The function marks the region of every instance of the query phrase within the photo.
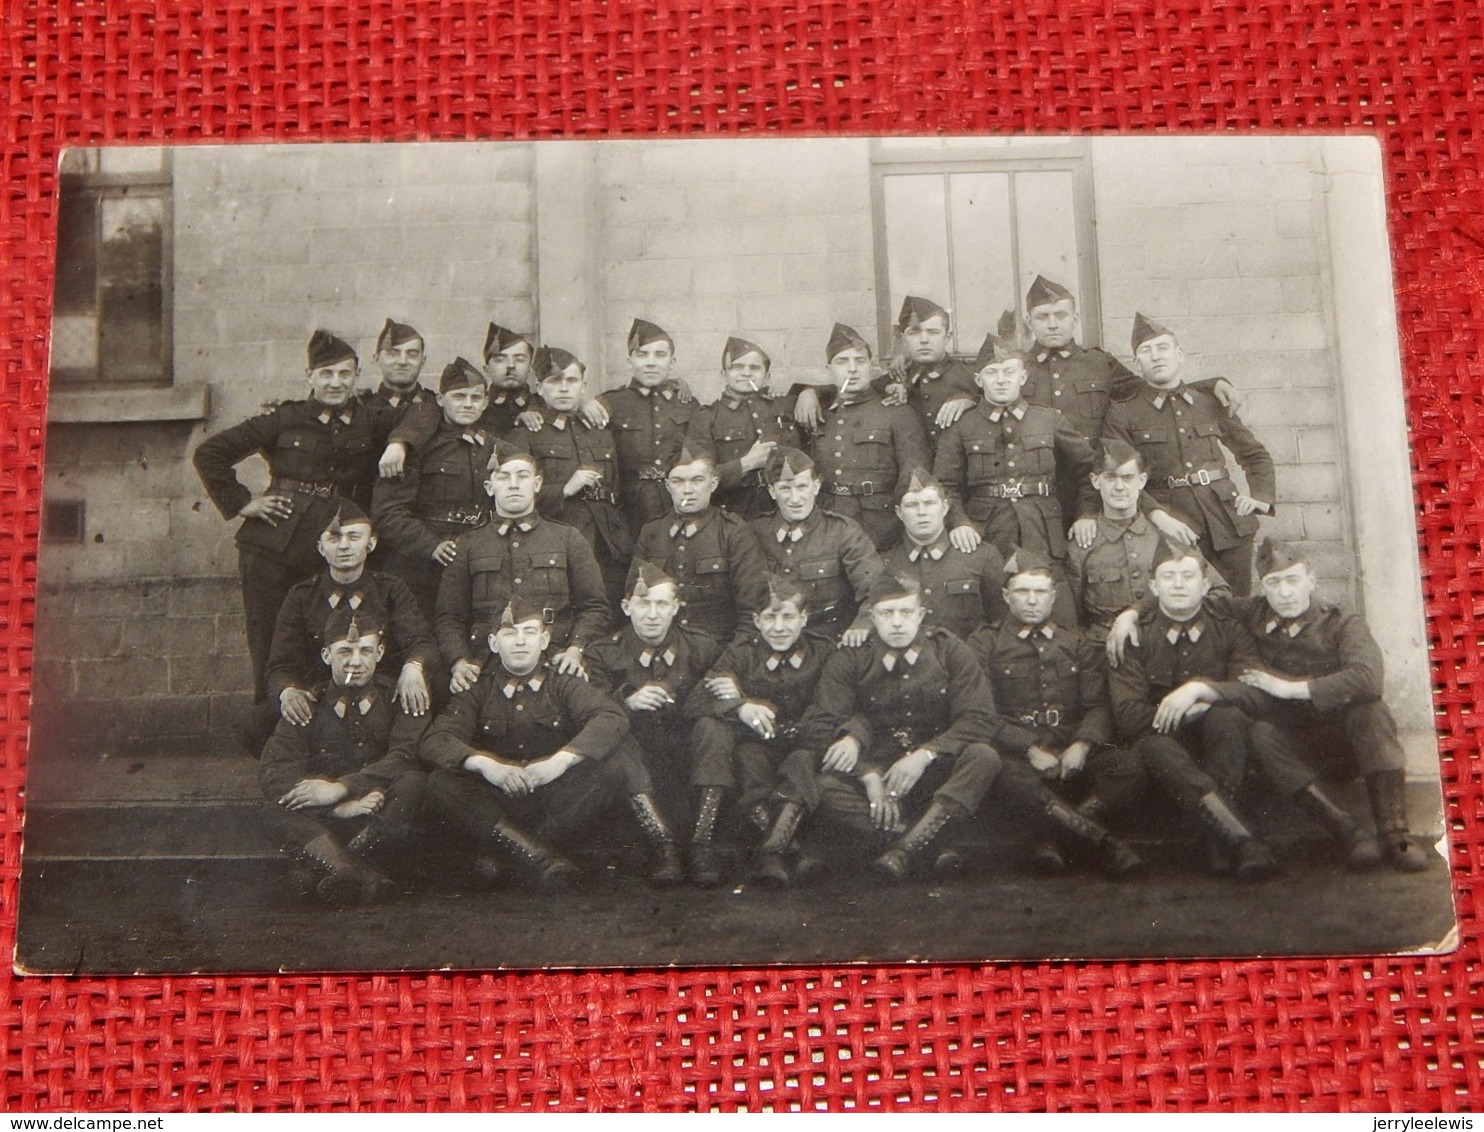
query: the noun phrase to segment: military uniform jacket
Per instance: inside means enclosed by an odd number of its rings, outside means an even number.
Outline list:
[[[776,730],[779,739],[797,736],[799,723],[814,700],[816,687],[825,664],[838,651],[835,642],[829,637],[806,630],[789,650],[777,652],[759,635],[736,639],[727,646],[706,674],[706,678],[731,677],[738,686],[744,698],[719,699],[708,690],[703,682],[697,685],[685,705],[686,714],[694,718],[735,717],[736,710],[748,702],[764,705],[775,712]]]
[[[862,757],[855,773],[884,768],[905,752],[921,747],[946,755],[955,755],[971,743],[989,743],[996,727],[993,695],[986,676],[968,646],[943,628],[924,626],[911,646],[900,650],[888,648],[877,636],[860,648],[838,650],[825,664],[816,690],[815,701],[801,723],[802,743],[822,751],[841,735],[852,735],[861,743]]]
[[[619,473],[616,443],[611,430],[590,428],[577,414],[547,412],[540,428],[533,432],[520,427],[506,439],[538,456],[542,466],[543,486],[538,495],[538,507],[544,517],[566,523],[581,532],[595,549],[602,546],[615,561],[626,562],[632,550],[632,537],[618,509],[615,491]],[[569,498],[564,495],[565,485],[578,469],[591,469],[601,474],[600,484]]]
[[[375,612],[383,623],[386,653],[380,665],[383,672],[399,671],[405,662],[421,663],[426,672],[439,661],[438,649],[424,615],[408,585],[392,574],[366,569],[354,583],[338,583],[326,572],[296,584],[286,595],[276,621],[265,675],[266,689],[274,700],[289,686],[307,690],[325,679],[328,672],[321,656],[325,626],[332,613],[339,608]]]
[[[857,496],[863,510],[891,510],[900,475],[909,474],[914,467],[928,467],[932,456],[922,424],[916,412],[906,406],[887,407],[875,394],[848,402],[837,401],[824,410],[823,428],[810,440],[810,451],[824,483],[823,494]]]
[[[430,570],[441,569],[431,562],[433,552],[439,544],[481,524],[487,516],[490,500],[483,484],[488,477],[487,465],[494,446],[494,436],[479,427],[464,428],[443,420],[429,443],[410,459],[400,480],[379,480],[373,493],[372,514],[378,534],[387,545]]]
[[[1130,607],[1144,613],[1158,606],[1149,589],[1153,559],[1162,536],[1145,515],[1141,513],[1131,520],[1121,522],[1099,514],[1097,532],[1091,546],[1085,550],[1073,541],[1068,544],[1067,571],[1078,610],[1084,617],[1084,626],[1102,641],[1118,615]],[[1212,586],[1207,599],[1230,596],[1230,586],[1214,565],[1207,563],[1206,575]]]
[[[416,752],[428,725],[427,719],[405,714],[397,704],[392,681],[379,673],[363,688],[344,688],[328,682],[316,688],[317,703],[311,723],[300,727],[281,720],[263,751],[258,778],[265,799],[273,803],[304,779],[322,779],[344,783],[352,800],[390,784],[409,771],[417,769]]]
[[[777,395],[764,390],[742,397],[727,390],[713,405],[697,408],[690,419],[687,440],[707,446],[715,453],[720,483],[714,499],[718,506],[728,507],[759,495],[767,498],[762,469],[746,472],[741,469],[741,458],[758,442],[773,442],[781,446],[800,447],[801,431],[794,418],[796,399],[795,395]]]
[[[982,393],[975,380],[975,372],[970,364],[960,359],[946,357],[941,362],[926,366],[913,364],[907,366],[902,379],[907,392],[908,402],[919,414],[930,445],[935,446],[939,436],[936,419],[944,404],[950,401],[964,399],[978,402]]]
[[[1246,628],[1208,602],[1190,622],[1176,623],[1157,610],[1143,612],[1139,621],[1140,645],[1126,647],[1123,662],[1108,672],[1109,693],[1118,733],[1130,742],[1150,732],[1157,705],[1167,693],[1195,678],[1211,684],[1223,701],[1232,703],[1251,714],[1260,714],[1271,700],[1264,694],[1237,681],[1242,672],[1259,667],[1254,641]]]
[[[478,422],[480,426],[496,437],[504,437],[517,430],[517,417],[531,409],[541,410],[543,406],[539,399],[525,388],[511,390],[490,388],[488,403]],[[514,442],[521,443],[518,436],[512,438]]]
[[[718,642],[708,635],[673,625],[663,642],[651,646],[641,640],[630,625],[585,650],[584,663],[594,687],[613,693],[621,701],[648,684],[659,685],[669,692],[675,703],[664,708],[630,713],[633,726],[673,728],[676,740],[683,739],[685,730],[680,721],[682,707],[695,692],[702,677],[716,660],[720,650]]]
[[[609,429],[616,444],[618,473],[614,483],[630,484],[643,480],[663,481],[674,465],[697,407],[694,402],[681,402],[675,381],[668,380],[653,389],[634,383],[601,394],[597,399],[610,413]]]
[[[871,580],[884,569],[880,553],[855,520],[816,507],[806,519],[794,524],[774,513],[751,520],[751,526],[770,564],[768,570],[789,577],[804,589],[808,600],[810,624],[815,630],[837,635],[854,624],[866,625],[864,603]]]
[[[740,619],[767,605],[766,561],[753,530],[739,517],[710,506],[698,514],[682,516],[672,512],[643,526],[634,553],[634,561],[647,560],[661,567],[678,582],[683,605],[677,623],[725,641],[736,631]],[[630,566],[627,588],[631,589],[638,567]]]
[[[908,539],[887,551],[883,556],[886,569],[898,577],[911,577],[920,583],[922,601],[927,610],[927,623],[943,626],[965,641],[977,628],[1000,621],[1007,613],[1003,597],[1004,580],[1004,560],[997,548],[986,540],[968,554],[954,548],[945,533],[932,544],[920,547]]]
[[[486,524],[458,537],[456,558],[444,571],[437,598],[434,627],[439,647],[447,664],[488,654],[487,644],[477,632],[491,629],[503,608],[517,595],[542,606],[553,649],[586,644],[603,636],[609,624],[609,612],[601,574],[592,548],[577,530],[567,525],[546,520],[534,513],[517,520],[494,516]]]
[[[1233,501],[1238,489],[1229,475],[1222,447],[1229,449],[1245,473],[1252,498],[1272,505],[1276,495],[1273,459],[1253,433],[1208,390],[1182,385],[1170,391],[1146,386],[1137,396],[1109,407],[1103,434],[1130,443],[1144,456],[1150,474],[1146,490],[1154,499],[1206,527],[1214,550],[1228,550],[1251,538],[1258,529],[1257,516],[1238,516]],[[1196,481],[1197,476],[1216,476],[1208,485]],[[1171,482],[1190,478],[1188,486]]]
[[[1098,507],[1088,476],[1094,459],[1091,445],[1059,411],[1021,401],[1009,406],[993,406],[984,400],[963,415],[941,438],[932,472],[975,522],[985,522],[999,503],[1011,503],[1023,528],[1029,525],[1044,532],[1046,546],[1059,558],[1064,551],[1066,518],[1061,513],[1055,486],[1063,476],[1078,484],[1079,514],[1094,514]]]
[[[1025,357],[1028,378],[1021,394],[1028,403],[1060,410],[1076,430],[1089,440],[1095,440],[1102,435],[1105,417],[1111,402],[1126,400],[1144,387],[1144,381],[1114,357],[1101,349],[1070,343],[1066,347],[1050,349],[1036,345]]]
[[[1264,597],[1256,596],[1243,599],[1229,599],[1231,611],[1253,636],[1260,667],[1283,678],[1308,680],[1313,710],[1323,713],[1382,699],[1385,660],[1364,619],[1354,611],[1314,598],[1308,610],[1297,618],[1285,620],[1273,611]]]
[[[420,750],[423,760],[436,767],[461,770],[467,757],[482,753],[512,764],[525,764],[543,759],[564,748],[586,759],[604,759],[629,732],[629,720],[621,704],[578,677],[543,668],[521,677],[512,676],[495,657],[473,687],[456,694],[428,729]]]
[[[418,406],[426,407],[420,411],[430,411],[441,418],[441,410],[437,403],[435,392],[420,384],[415,385],[411,390],[405,393],[395,391],[384,382],[375,390],[363,391],[359,399],[364,403],[395,411],[399,419],[406,415]]]
[[[1096,747],[1111,742],[1114,722],[1109,702],[1102,648],[1076,630],[1048,622],[1032,627],[1009,618],[1000,624],[978,630],[967,642],[984,668],[992,686],[1000,722],[993,744],[1003,753],[1024,754],[1033,744],[1059,751],[1079,739]]]
[[[293,514],[274,525],[260,519],[245,519],[236,532],[238,546],[287,565],[314,568],[318,538],[337,508],[333,498],[340,495],[368,508],[380,456],[388,441],[404,439],[394,428],[396,411],[355,400],[333,409],[312,400],[287,401],[262,414],[207,438],[197,448],[192,459],[208,494],[224,518],[233,519],[254,496],[236,476],[235,465],[250,455],[260,454],[268,461],[273,489],[289,496]]]

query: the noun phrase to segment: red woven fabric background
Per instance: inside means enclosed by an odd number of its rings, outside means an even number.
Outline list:
[[[648,6],[599,0],[535,0],[517,17],[473,0],[436,9],[402,0],[283,4],[212,0],[199,15],[141,1],[59,5],[1,0],[0,138],[0,734],[0,948],[7,968],[14,937],[59,144],[147,140],[395,139],[766,131],[1378,131],[1384,142],[1417,490],[1462,950],[1444,959],[1024,965],[927,968],[339,978],[16,979],[0,972],[4,1109],[533,1108],[1211,1108],[1452,1110],[1484,1100],[1479,918],[1481,857],[1478,695],[1484,615],[1477,435],[1484,432],[1477,339],[1484,322],[1484,194],[1479,171],[1484,22],[1476,2],[1029,0],[1013,6],[966,0],[670,1]]]

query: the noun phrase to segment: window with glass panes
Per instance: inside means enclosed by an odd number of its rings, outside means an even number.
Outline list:
[[[872,157],[878,310],[882,350],[890,349],[897,312],[906,294],[932,299],[952,311],[951,352],[973,356],[987,333],[997,331],[1007,311],[1024,336],[1024,295],[1038,273],[1066,286],[1079,298],[1082,343],[1098,345],[1099,312],[1092,207],[1092,176],[1087,142],[1073,139],[889,138],[874,142]]]
[[[52,350],[53,379],[66,383],[137,384],[169,385],[171,378],[170,289],[171,174],[167,151],[152,148],[68,151],[62,162]]]

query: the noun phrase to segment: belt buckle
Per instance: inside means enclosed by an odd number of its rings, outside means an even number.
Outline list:
[[[910,733],[906,728],[899,728],[893,729],[891,733],[898,743],[903,751],[910,750],[912,745],[912,741]]]
[[[1046,726],[1053,727],[1059,726],[1060,720],[1060,714],[1059,709],[1052,708],[1045,711],[1043,717]]]
[[[543,623],[549,625],[554,624],[556,617],[556,610],[551,607],[543,607],[542,612],[542,617]]]
[[[1195,482],[1203,486],[1209,486],[1212,481],[1209,472],[1204,469],[1199,469],[1194,476]]]
[[[1168,476],[1167,483],[1170,488],[1185,487],[1191,486],[1191,481],[1189,476],[1182,477]]]
[[[1003,498],[1008,499],[1018,499],[1023,497],[1023,484],[1018,480],[1004,484],[1002,489],[1004,493]]]
[[[874,486],[872,481],[864,481],[860,486],[862,496],[872,496],[874,493]]]

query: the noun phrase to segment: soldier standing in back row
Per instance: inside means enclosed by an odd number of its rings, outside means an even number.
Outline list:
[[[948,355],[950,316],[946,309],[931,300],[908,295],[902,304],[895,329],[906,352],[902,375],[908,402],[921,416],[930,445],[935,447],[939,436],[979,400],[980,392],[975,380],[973,367]]]
[[[516,428],[518,418],[533,406],[536,399],[529,386],[531,367],[536,348],[530,336],[490,322],[488,326],[483,349],[484,374],[488,385],[488,401],[479,421],[480,425],[497,438],[503,438]]]
[[[405,414],[411,406],[430,404],[435,400],[433,392],[418,382],[425,362],[425,344],[421,335],[414,327],[388,318],[378,336],[376,346],[376,362],[382,377],[381,384],[373,391],[366,391],[362,396],[363,403],[379,405]]]

